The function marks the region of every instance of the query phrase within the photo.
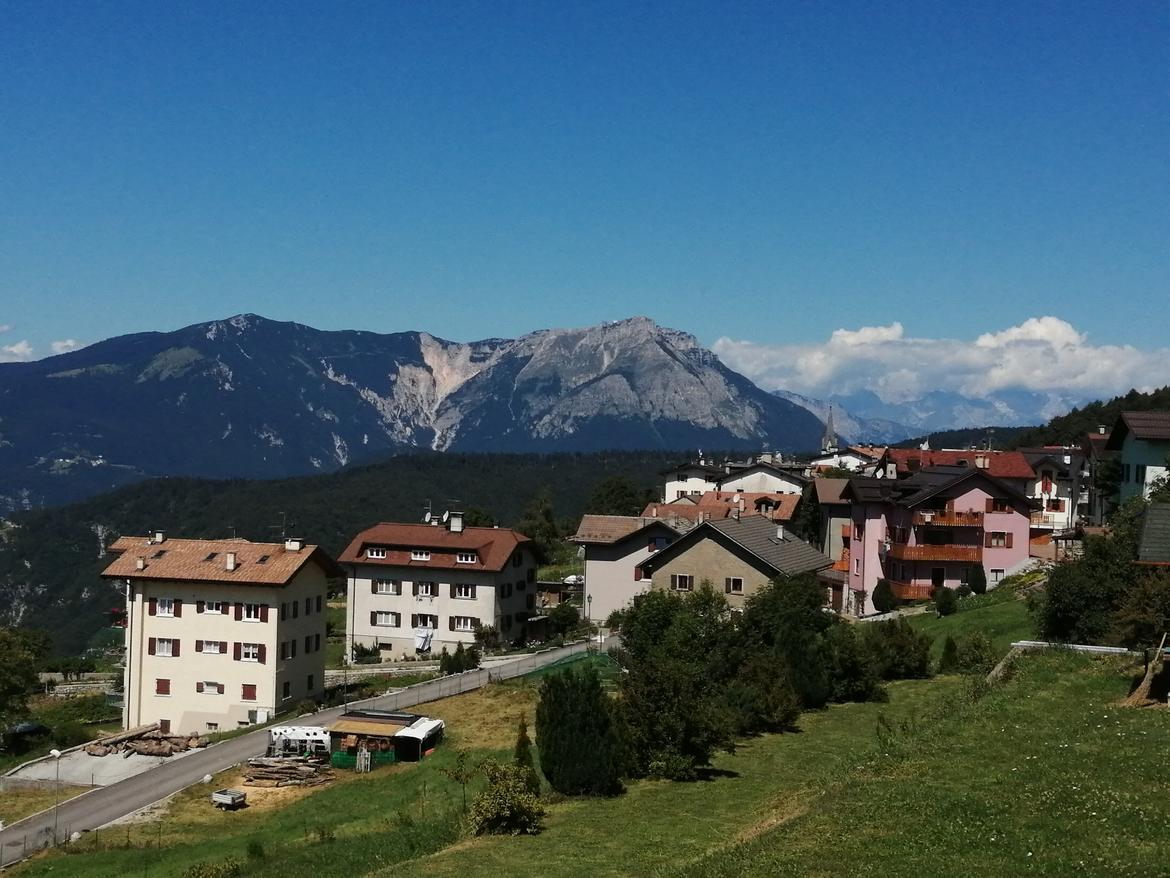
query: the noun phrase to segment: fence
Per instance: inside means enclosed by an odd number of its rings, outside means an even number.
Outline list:
[[[516,660],[488,669],[481,669],[447,676],[406,687],[396,692],[363,701],[362,706],[380,710],[397,711],[423,703],[472,691],[494,682],[520,677],[565,658],[585,653],[598,646],[592,641],[582,641],[564,646],[535,652]]]

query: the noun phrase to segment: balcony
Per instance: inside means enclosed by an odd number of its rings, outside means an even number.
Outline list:
[[[932,597],[933,587],[930,583],[916,583],[888,580],[894,596],[900,600],[928,600]]]
[[[913,525],[927,525],[945,527],[983,527],[984,513],[977,511],[958,512],[951,510],[944,511],[920,511],[915,513],[913,519]]]
[[[980,561],[982,557],[982,547],[975,545],[910,545],[903,543],[893,543],[887,553],[889,558],[901,561],[960,561],[971,562]]]
[[[1030,516],[1030,526],[1034,528],[1054,528],[1058,526],[1062,526],[1067,523],[1068,517],[1065,513],[1055,512],[1033,512]]]
[[[851,523],[846,523],[841,525],[841,533],[842,539],[847,540],[851,539],[852,533],[852,527]]]

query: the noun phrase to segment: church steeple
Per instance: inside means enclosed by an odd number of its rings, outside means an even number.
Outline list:
[[[830,404],[825,427],[825,432],[822,441],[821,453],[830,454],[835,453],[838,449],[838,442],[834,427],[833,412],[832,405]]]

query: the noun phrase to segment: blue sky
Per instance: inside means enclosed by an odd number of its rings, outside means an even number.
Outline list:
[[[1095,345],[1162,350],[1170,302],[1170,7],[1163,3],[739,3],[508,3],[169,4],[155,3],[8,4],[0,74],[0,324],[8,359],[48,354],[52,344],[186,324],[248,311],[325,328],[423,329],[460,341],[646,314],[712,344],[751,343],[758,352],[828,344],[834,330],[902,324],[906,338],[973,340],[1048,314],[1068,323]]]

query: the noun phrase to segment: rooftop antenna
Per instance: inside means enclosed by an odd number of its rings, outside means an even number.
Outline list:
[[[281,539],[282,541],[287,539],[288,527],[291,525],[295,527],[295,522],[288,522],[287,513],[283,511],[281,513],[282,522],[278,525],[272,525],[268,526],[269,530],[274,531],[279,530]]]

